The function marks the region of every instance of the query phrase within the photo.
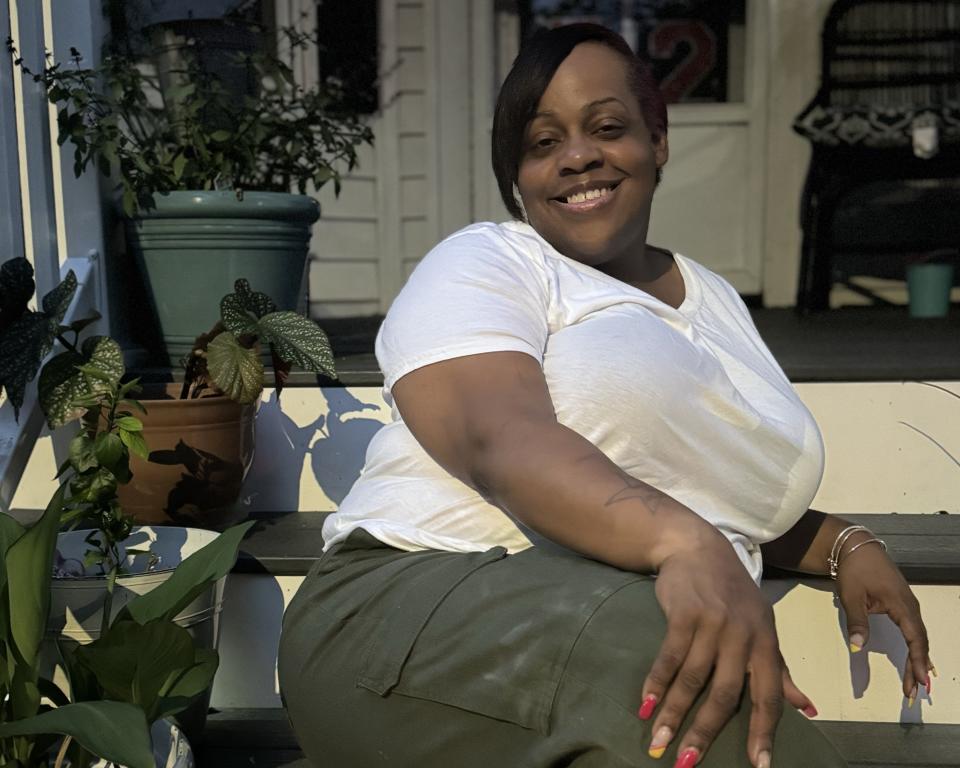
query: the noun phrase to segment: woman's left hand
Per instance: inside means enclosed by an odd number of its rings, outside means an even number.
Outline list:
[[[935,670],[930,660],[927,632],[921,616],[919,603],[899,570],[881,546],[875,543],[867,543],[841,559],[838,572],[838,595],[847,617],[848,640],[851,652],[858,653],[869,640],[869,614],[887,614],[899,628],[907,644],[908,656],[903,679],[903,691],[911,704],[916,697],[918,684],[923,684],[929,693],[930,687],[929,673]]]

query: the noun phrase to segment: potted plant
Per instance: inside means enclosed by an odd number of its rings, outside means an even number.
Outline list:
[[[185,36],[177,46],[164,45],[161,65],[151,66],[143,60],[150,47],[108,46],[98,67],[84,68],[81,54],[74,50],[71,64],[51,63],[33,77],[44,85],[58,112],[59,141],[74,145],[74,172],[79,175],[92,163],[108,176],[116,171],[130,248],[140,264],[168,364],[174,364],[190,349],[196,326],[209,327],[216,319],[205,298],[225,293],[238,277],[245,276],[274,297],[283,310],[298,307],[312,223],[319,217],[319,204],[305,193],[331,182],[339,195],[341,173],[357,166],[357,146],[372,142],[371,128],[344,106],[341,83],[330,77],[308,90],[297,83],[292,70],[278,55],[263,50],[239,53],[231,68],[246,73],[244,77],[223,77],[199,54],[194,40]],[[291,50],[308,46],[312,38],[288,29],[280,31],[282,43]]]
[[[87,645],[65,640],[57,644],[69,684],[66,693],[42,672],[49,663],[42,650],[51,602],[51,576],[67,485],[57,491],[40,520],[27,529],[6,515],[0,515],[0,642],[6,663],[0,667],[0,764],[31,768],[46,767],[54,754],[57,768],[67,756],[72,767],[87,766],[95,756],[132,768],[151,768],[173,764],[151,747],[151,725],[182,712],[209,690],[219,661],[216,650],[202,647],[175,619],[188,605],[223,579],[232,566],[241,539],[249,525],[233,528],[178,564],[166,581],[131,601],[108,622],[105,631]]]
[[[235,504],[253,458],[256,410],[264,385],[263,350],[271,361],[278,394],[293,367],[333,378],[337,377],[329,339],[315,322],[296,312],[280,310],[267,294],[252,290],[247,280],[242,277],[220,301],[220,318],[209,331],[195,338],[190,354],[185,357],[183,382],[154,387],[145,393],[146,413],[140,416],[151,451],[148,456],[138,452],[133,459],[133,479],[119,489],[120,504],[142,524],[187,524],[200,527],[221,528],[246,515]]]
[[[108,337],[92,337],[79,344],[79,336],[93,317],[62,325],[77,285],[72,273],[43,298],[37,311],[28,307],[34,291],[31,266],[23,259],[13,259],[0,266],[0,382],[18,415],[26,386],[39,373],[40,400],[51,428],[79,419],[81,425],[59,474],[63,481],[39,521],[27,529],[7,515],[0,515],[0,659],[0,765],[44,766],[55,751],[58,766],[69,753],[72,766],[87,766],[92,754],[136,768],[152,766],[148,725],[185,710],[210,687],[217,664],[216,650],[205,646],[175,620],[182,611],[222,581],[234,561],[239,543],[248,526],[239,526],[209,540],[200,550],[180,562],[178,552],[168,553],[162,578],[122,605],[114,600],[116,590],[139,564],[149,564],[156,549],[149,532],[136,530],[117,502],[117,487],[130,480],[130,455],[147,455],[141,423],[133,414],[137,381],[120,383],[125,373],[119,347]],[[44,648],[57,581],[53,563],[71,558],[62,554],[60,526],[92,525],[92,530],[74,533],[84,541],[76,557],[81,579],[97,571],[94,604],[99,617],[85,644],[59,636]],[[53,684],[47,671],[53,665],[54,645],[65,673],[68,693]],[[66,348],[44,363],[56,340]],[[71,610],[81,616],[90,604]],[[67,736],[60,743],[52,733]]]

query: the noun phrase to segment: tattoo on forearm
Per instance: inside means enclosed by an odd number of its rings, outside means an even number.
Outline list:
[[[624,487],[615,493],[607,499],[604,506],[610,506],[616,503],[629,500],[640,500],[650,511],[654,516],[666,498],[663,493],[646,483],[628,475],[624,474]]]

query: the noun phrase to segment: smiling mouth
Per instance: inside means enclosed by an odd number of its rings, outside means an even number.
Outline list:
[[[554,203],[564,210],[579,212],[591,211],[607,203],[612,197],[619,185],[619,181],[614,183],[592,188],[569,195],[552,198],[550,202]]]

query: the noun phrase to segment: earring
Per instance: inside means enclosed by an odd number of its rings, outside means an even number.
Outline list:
[[[519,208],[521,213],[521,217],[524,223],[529,223],[526,210],[525,209],[522,198],[519,191],[518,185],[514,183],[512,188],[514,200]]]

